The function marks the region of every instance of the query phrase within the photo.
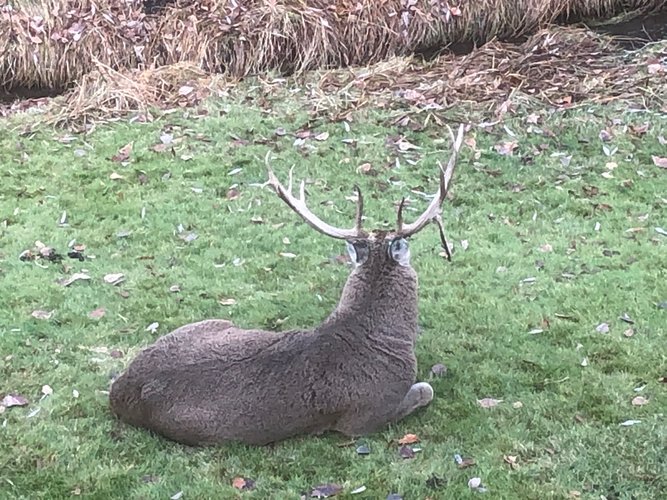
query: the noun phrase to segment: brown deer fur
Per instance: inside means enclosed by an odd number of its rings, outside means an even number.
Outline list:
[[[160,338],[140,352],[122,375],[113,382],[110,393],[111,410],[126,423],[151,430],[172,440],[190,445],[210,445],[233,441],[256,445],[262,445],[299,435],[337,431],[351,437],[373,432],[401,419],[433,400],[433,390],[428,383],[416,383],[417,363],[414,350],[417,333],[417,275],[409,264],[410,254],[406,238],[426,225],[423,221],[402,231],[402,217],[399,212],[399,231],[366,233],[361,230],[361,196],[359,192],[357,227],[353,230],[341,230],[324,224],[307,210],[304,198],[296,199],[280,185],[269,169],[270,180],[279,195],[312,226],[330,236],[346,240],[354,267],[343,289],[338,305],[323,323],[312,329],[281,332],[240,329],[227,320],[207,320],[183,326]],[[441,169],[440,202],[430,215],[422,218],[427,222],[438,217],[437,209],[447,191],[449,180]],[[453,171],[453,162],[462,141],[462,126],[447,171]]]

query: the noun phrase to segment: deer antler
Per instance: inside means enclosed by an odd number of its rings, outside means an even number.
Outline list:
[[[451,259],[449,248],[445,239],[444,231],[441,216],[441,206],[445,199],[448,192],[453,174],[455,169],[457,157],[462,145],[464,136],[464,126],[462,123],[459,127],[457,136],[455,137],[450,127],[448,127],[453,143],[453,150],[445,170],[438,161],[440,173],[440,186],[433,199],[425,211],[419,216],[415,222],[408,224],[403,224],[403,211],[405,199],[402,200],[398,210],[397,221],[397,232],[400,236],[405,237],[411,236],[419,231],[432,221],[438,223],[441,240],[449,259]]]
[[[268,152],[265,158],[265,163],[268,171],[269,183],[281,199],[294,211],[303,218],[305,222],[318,231],[333,238],[348,240],[365,236],[362,227],[363,197],[358,186],[354,187],[357,194],[355,226],[353,229],[343,229],[332,226],[326,223],[308,209],[305,199],[305,181],[301,181],[299,198],[292,196],[292,169],[290,169],[288,187],[286,188],[282,185],[273,172],[269,164],[269,158],[270,152]]]

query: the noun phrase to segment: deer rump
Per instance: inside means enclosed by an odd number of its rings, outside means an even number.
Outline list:
[[[401,419],[431,402],[434,390],[426,382],[416,383],[417,365],[414,349],[417,332],[417,276],[411,266],[407,239],[432,221],[438,222],[443,245],[448,249],[440,219],[440,207],[447,194],[457,155],[463,141],[463,128],[461,124],[446,170],[440,167],[440,188],[426,211],[412,224],[403,225],[403,201],[398,210],[398,230],[365,232],[361,227],[363,200],[358,189],[356,226],[352,229],[339,229],[324,223],[306,207],[303,183],[300,198],[291,194],[291,171],[289,189],[282,186],[269,167],[269,181],[280,198],[316,230],[331,237],[345,240],[354,267],[343,288],[338,305],[322,324],[313,329],[278,332],[240,329],[227,320],[206,320],[183,326],[160,338],[141,351],[110,387],[111,411],[122,420],[134,426],[148,429],[174,441],[189,445],[211,445],[234,441],[255,445],[263,445],[300,435],[337,431],[349,436],[365,435]]]

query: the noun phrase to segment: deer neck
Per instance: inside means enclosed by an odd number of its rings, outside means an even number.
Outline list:
[[[389,271],[373,273],[361,272],[358,268],[349,276],[341,295],[338,305],[321,326],[330,331],[349,332],[358,338],[359,335],[387,338],[396,337],[414,342],[417,332],[418,309],[416,272],[410,267],[396,267]]]

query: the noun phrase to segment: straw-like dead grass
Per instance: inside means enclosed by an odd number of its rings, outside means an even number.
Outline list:
[[[405,56],[424,49],[444,48],[453,43],[474,41],[479,43],[495,38],[511,38],[531,33],[563,17],[608,17],[622,10],[644,10],[665,4],[664,0],[480,0],[466,2],[429,0],[175,0],[154,15],[146,16],[142,0],[0,0],[0,89],[35,88],[54,90],[64,88],[96,68],[96,61],[117,70],[144,69],[177,63],[193,64],[206,71],[241,76],[273,71],[288,74],[309,70],[376,63],[394,56]]]
[[[54,99],[44,116],[44,121],[50,124],[82,128],[89,124],[101,121],[109,121],[133,114],[137,120],[147,121],[152,119],[151,111],[161,109],[191,107],[197,105],[212,92],[223,87],[225,80],[223,76],[209,75],[191,63],[181,63],[144,70],[132,70],[121,72],[98,62],[98,69],[86,75],[67,93]]]
[[[480,0],[460,4],[439,0],[340,0],[333,2],[326,0],[176,0],[161,16],[156,32],[169,34],[155,41],[153,51],[162,54],[165,63],[188,61],[197,63],[208,71],[227,72],[238,77],[267,71],[294,72],[351,65],[372,64],[390,57],[408,55],[420,50],[445,47],[453,43],[474,41],[480,43],[496,38],[513,38],[531,33],[565,17],[589,17],[612,16],[621,9],[646,10],[664,4],[664,0],[641,0],[629,1],[607,0]]]
[[[35,88],[56,90],[64,88],[96,67],[96,60],[116,69],[139,67],[144,61],[143,51],[148,42],[150,28],[143,10],[143,2],[139,0],[112,0],[100,2],[92,0],[0,0],[0,89]]]
[[[522,45],[494,41],[464,56],[444,55],[426,63],[414,57],[395,57],[370,66],[312,72],[290,79],[255,81],[268,100],[276,98],[281,88],[295,81],[303,90],[304,103],[314,114],[338,115],[360,107],[395,107],[417,113],[442,110],[454,105],[469,104],[486,115],[512,112],[518,104],[562,107],[566,108],[587,102],[607,102],[617,99],[667,111],[667,68],[662,61],[667,54],[667,42],[639,52],[625,53],[619,50],[610,37],[599,35],[584,29],[553,27],[538,32]],[[55,99],[43,117],[51,123],[81,126],[88,123],[117,118],[132,114],[148,120],[152,108],[166,109],[196,105],[213,92],[231,89],[234,81],[229,75],[212,75],[190,63],[176,63],[154,69],[119,72],[103,65],[98,70],[83,77],[71,91]]]
[[[511,112],[515,103],[536,101],[555,107],[569,107],[586,102],[606,102],[621,98],[667,111],[667,67],[661,61],[667,54],[667,43],[662,43],[656,52],[648,50],[627,54],[620,50],[611,38],[580,28],[554,27],[537,32],[522,45],[493,41],[464,56],[443,55],[427,64],[412,57],[394,58],[370,67],[319,72],[315,78],[309,76],[313,105],[319,112],[328,111],[338,113],[344,108],[353,108],[372,101],[375,105],[406,106],[424,110],[443,109],[455,104],[470,103],[478,110],[489,109],[501,114]]]

